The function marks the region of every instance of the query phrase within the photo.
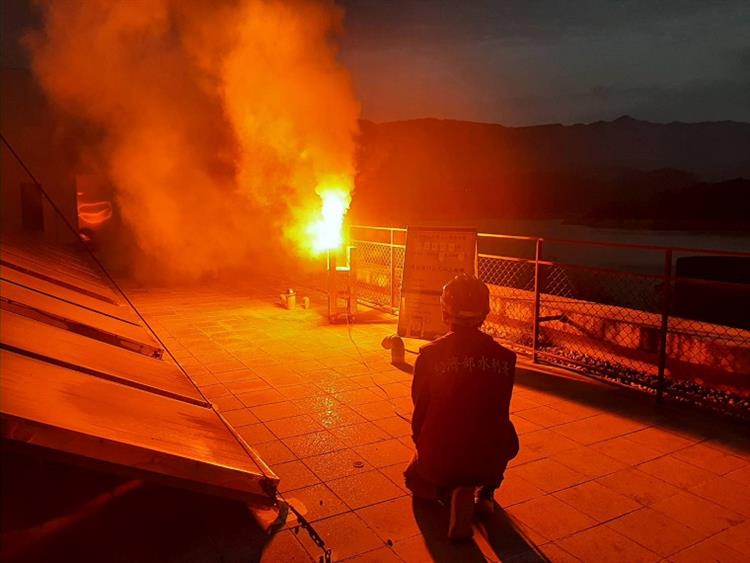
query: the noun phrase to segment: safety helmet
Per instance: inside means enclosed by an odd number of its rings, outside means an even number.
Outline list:
[[[443,288],[441,298],[441,305],[444,316],[452,323],[462,325],[478,325],[482,323],[490,310],[489,291],[486,285],[475,276],[465,273],[461,273],[448,282]]]

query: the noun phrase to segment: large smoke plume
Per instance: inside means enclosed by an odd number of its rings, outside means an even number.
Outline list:
[[[62,110],[98,126],[102,141],[88,153],[115,187],[117,202],[145,263],[158,264],[163,273],[194,278],[221,268],[232,268],[288,248],[306,251],[304,224],[321,208],[317,192],[329,185],[352,192],[354,145],[359,109],[346,71],[336,60],[335,36],[342,23],[343,12],[330,1],[246,0],[211,2],[200,0],[154,0],[115,2],[108,0],[69,1],[44,3],[44,29],[28,38],[35,74],[51,99]]]

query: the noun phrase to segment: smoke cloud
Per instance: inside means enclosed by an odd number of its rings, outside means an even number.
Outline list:
[[[161,274],[195,279],[218,270],[235,268],[295,249],[298,254],[307,254],[306,225],[321,211],[320,190],[332,187],[350,194],[353,188],[355,140],[359,110],[347,71],[338,63],[334,39],[342,24],[343,12],[330,1],[243,0],[216,2],[197,0],[152,0],[117,2],[106,0],[70,1],[44,3],[44,28],[28,38],[35,73],[50,98],[62,110],[96,125],[103,133],[94,151],[97,165],[115,187],[117,203],[136,244],[142,263],[157,264]]]

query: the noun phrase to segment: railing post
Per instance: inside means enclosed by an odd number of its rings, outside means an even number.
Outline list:
[[[667,354],[667,342],[669,318],[669,312],[671,304],[672,262],[672,249],[666,249],[665,252],[662,293],[661,298],[661,323],[659,336],[658,361],[658,384],[656,397],[657,403],[662,401],[664,389],[666,384],[665,377],[665,373]]]
[[[539,238],[536,241],[534,269],[534,298],[532,348],[532,359],[534,363],[538,363],[539,326],[541,291],[540,287],[541,273],[541,267],[540,262],[542,254],[543,239]]]
[[[396,310],[395,283],[395,266],[394,233],[394,229],[389,229],[390,238],[390,242],[389,246],[390,250],[390,277],[391,309]]]

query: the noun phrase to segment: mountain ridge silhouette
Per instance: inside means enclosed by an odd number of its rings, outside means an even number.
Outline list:
[[[380,123],[362,121],[359,141],[357,186],[353,207],[354,216],[361,221],[412,223],[428,219],[447,221],[477,217],[556,219],[586,222],[650,223],[674,229],[670,224],[699,228],[744,228],[747,220],[737,211],[741,200],[750,196],[750,123],[730,121],[689,123],[655,123],[622,116],[614,120],[572,125],[548,124],[520,127],[430,118]],[[697,199],[705,198],[713,184],[720,200],[703,209]]]

